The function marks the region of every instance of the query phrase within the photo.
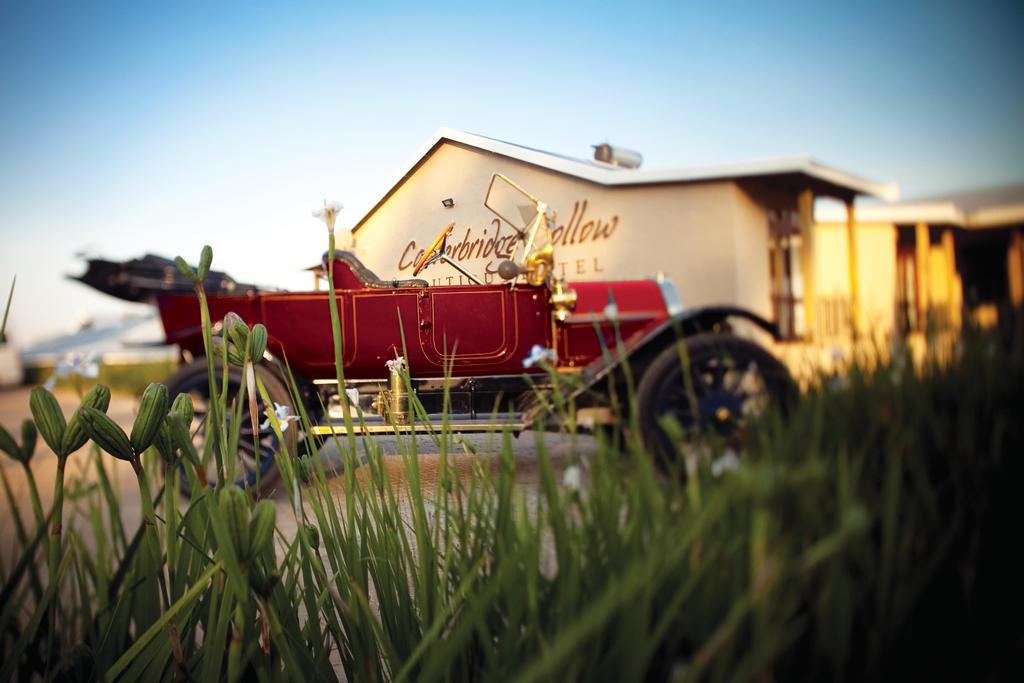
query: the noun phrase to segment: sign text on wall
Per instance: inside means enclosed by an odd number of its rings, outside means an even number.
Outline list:
[[[487,283],[494,282],[498,263],[512,257],[521,240],[517,233],[503,224],[500,219],[494,218],[490,223],[490,229],[485,227],[478,234],[471,225],[466,227],[461,240],[456,236],[450,238],[446,250],[446,257],[459,262],[476,259],[489,259],[484,267],[484,278]],[[557,248],[609,240],[617,230],[620,218],[616,215],[607,220],[587,218],[588,200],[575,201],[569,220],[553,229],[552,242]],[[603,272],[599,260],[596,256],[556,262],[555,267],[560,276],[568,277]],[[410,240],[399,257],[398,268],[400,272],[410,269],[425,251],[418,248],[416,240]],[[462,275],[442,278],[435,278],[433,284],[464,284]]]

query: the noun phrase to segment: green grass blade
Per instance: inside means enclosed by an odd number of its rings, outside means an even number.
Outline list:
[[[222,569],[222,563],[218,562],[210,567],[189,589],[183,596],[159,617],[105,673],[105,677],[109,680],[113,680],[119,677],[132,662],[163,629],[170,620],[174,618],[188,606],[204,590],[217,571]]]

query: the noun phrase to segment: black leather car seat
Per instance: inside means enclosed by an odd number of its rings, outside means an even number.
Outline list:
[[[334,284],[336,289],[378,288],[382,289],[401,288],[421,288],[428,287],[429,283],[422,279],[402,279],[384,280],[380,278],[362,263],[360,259],[352,253],[347,251],[335,251]],[[322,261],[326,276],[328,254],[324,253]]]

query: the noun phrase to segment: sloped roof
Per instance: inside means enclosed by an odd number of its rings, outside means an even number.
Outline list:
[[[899,197],[898,185],[873,182],[825,165],[805,156],[771,159],[688,168],[652,169],[629,169],[591,160],[578,159],[448,128],[440,128],[389,184],[389,188],[374,205],[359,218],[352,230],[358,229],[389,196],[439,147],[447,141],[482,150],[604,186],[626,186],[700,182],[773,176],[804,176],[824,186],[835,188],[849,194],[868,195],[893,200]]]
[[[1024,223],[1024,183],[996,187],[975,189],[907,201],[865,205],[856,207],[856,217],[859,222],[872,222],[906,224],[926,223],[934,225],[947,225],[964,228],[987,228]],[[845,211],[838,207],[824,207],[815,215],[818,222],[832,222],[845,221]]]

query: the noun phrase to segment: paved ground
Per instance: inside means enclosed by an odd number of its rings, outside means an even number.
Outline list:
[[[587,456],[593,449],[593,438],[579,437],[574,445],[567,436],[528,432],[513,440],[517,464],[517,478],[530,496],[536,494],[538,439],[543,443],[559,471],[569,463],[574,452]],[[121,497],[125,527],[132,530],[138,523],[140,506],[134,474],[129,465],[103,453],[102,462]],[[19,435],[21,422],[29,416],[29,389],[0,390],[0,423],[12,434]],[[40,438],[30,466],[38,486],[43,509],[49,509],[56,472],[56,458]],[[30,521],[33,515],[27,480],[20,464],[3,454],[0,458],[0,467],[22,517]],[[87,447],[70,457],[65,478],[67,491],[72,494],[77,488],[90,485],[96,481],[96,469]],[[421,437],[416,440],[420,458],[422,489],[429,492],[434,488],[439,462],[437,449],[429,438]],[[6,494],[0,494],[0,555],[6,564],[15,546],[15,526]],[[137,405],[133,397],[114,395],[107,413],[128,431],[132,423]],[[494,435],[472,435],[465,439],[479,455],[493,460],[501,442]],[[405,470],[401,457],[387,459],[390,480],[397,486],[405,484]],[[58,391],[57,397],[68,418],[78,404],[77,396],[71,391]],[[291,516],[284,493],[275,495],[284,532]],[[395,437],[377,437],[383,453],[393,455],[398,451]],[[472,459],[464,454],[455,459],[457,470],[467,479]],[[336,449],[328,444],[321,453],[327,463],[341,463]],[[83,524],[84,520],[69,513],[65,526]]]

